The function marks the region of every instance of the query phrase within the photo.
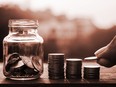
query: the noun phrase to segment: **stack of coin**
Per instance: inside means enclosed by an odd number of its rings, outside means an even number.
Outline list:
[[[48,71],[49,79],[64,79],[64,54],[62,53],[51,53],[49,54],[48,55]]]
[[[100,75],[100,66],[84,66],[84,78],[87,79],[99,79]]]
[[[81,75],[82,63],[82,59],[69,58],[71,59],[66,59],[66,78],[69,79],[81,79]]]

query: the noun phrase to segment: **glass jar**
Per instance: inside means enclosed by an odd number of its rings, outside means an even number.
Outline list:
[[[43,72],[43,47],[42,49],[43,40],[41,36],[39,36],[37,30],[38,26],[38,22],[37,20],[21,19],[17,19],[15,20],[9,20],[9,34],[4,38],[3,43],[3,63],[3,72],[6,77],[15,80],[30,80],[39,78],[40,76]]]

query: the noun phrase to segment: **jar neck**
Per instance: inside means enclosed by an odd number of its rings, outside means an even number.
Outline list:
[[[35,34],[37,34],[37,27],[9,27],[9,34],[13,34],[22,35]]]
[[[38,22],[38,20],[22,19],[12,19],[14,20],[9,20],[9,34],[23,35],[32,34],[37,34]]]

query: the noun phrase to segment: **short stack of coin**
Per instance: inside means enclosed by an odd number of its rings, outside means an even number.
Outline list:
[[[85,62],[86,60],[87,65],[84,66],[84,72],[83,70],[84,76],[84,78],[87,79],[99,79],[100,75],[100,66],[97,64],[96,59],[97,61],[97,57],[93,56],[89,57],[84,58]]]
[[[84,78],[87,79],[99,79],[100,75],[100,66],[84,66]]]
[[[48,73],[49,79],[64,79],[64,54],[62,53],[49,53],[48,56]]]
[[[82,63],[82,59],[70,58],[71,59],[66,59],[66,78],[69,79],[81,79],[82,78],[81,75]]]

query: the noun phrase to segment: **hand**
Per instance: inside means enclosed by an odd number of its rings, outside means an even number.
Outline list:
[[[95,52],[95,54],[97,57],[97,63],[98,63],[103,66],[107,67],[111,67],[115,65],[116,65],[116,35],[109,44],[101,48]]]

